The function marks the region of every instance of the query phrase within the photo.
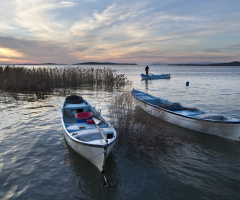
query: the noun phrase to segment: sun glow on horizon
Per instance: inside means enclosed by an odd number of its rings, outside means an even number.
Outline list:
[[[28,63],[29,61],[25,59],[20,59],[23,58],[24,58],[25,55],[24,54],[20,52],[10,48],[0,47],[0,62],[5,63],[11,64],[12,63]]]
[[[15,57],[16,58],[23,57],[24,55],[24,54],[13,49],[0,47],[0,58],[2,59],[7,58],[11,58]]]

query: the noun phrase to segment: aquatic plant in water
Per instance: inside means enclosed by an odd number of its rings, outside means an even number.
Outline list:
[[[138,156],[142,159],[146,155],[153,155],[158,153],[164,151],[170,150],[174,148],[178,148],[181,143],[181,139],[177,138],[173,132],[175,132],[175,127],[171,128],[164,122],[152,116],[141,108],[136,105],[131,94],[127,93],[123,93],[116,96],[112,102],[109,108],[109,116],[111,116],[111,122],[117,132],[118,136],[118,141],[114,149],[118,151],[120,150]]]
[[[17,92],[32,92],[37,93],[42,92],[53,91],[54,89],[65,88],[63,89],[72,88],[77,88],[85,86],[93,86],[97,87],[101,86],[106,87],[119,87],[123,86],[128,82],[126,77],[122,74],[117,74],[116,71],[105,67],[100,69],[79,67],[67,67],[61,68],[53,67],[55,68],[49,67],[33,68],[9,66],[0,66],[0,90],[4,91]]]

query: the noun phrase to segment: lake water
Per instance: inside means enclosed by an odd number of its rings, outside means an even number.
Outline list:
[[[159,140],[159,146],[155,146],[139,153],[139,145],[133,145],[129,148],[125,148],[123,144],[117,145],[108,158],[106,165],[106,175],[109,182],[114,186],[110,189],[103,189],[101,185],[102,177],[97,168],[73,151],[64,140],[60,117],[60,108],[66,96],[57,93],[38,99],[31,95],[1,95],[0,102],[0,199],[28,199],[33,200],[70,199],[106,199],[126,200],[149,199],[173,200],[184,199],[204,199],[219,200],[223,199],[240,200],[240,146],[239,142],[215,136],[207,135],[166,124],[164,128],[159,130],[159,134],[167,133],[164,143]],[[168,80],[141,80],[140,73],[144,73],[145,66],[137,65],[128,66],[122,65],[108,66],[117,70],[117,74],[124,74],[132,83],[121,89],[109,91],[78,90],[76,91],[98,108],[110,121],[111,117],[108,111],[109,106],[117,94],[124,92],[129,92],[134,88],[171,101],[176,101],[192,107],[197,107],[202,110],[218,113],[240,119],[240,67],[221,67],[167,66],[163,65],[155,66],[150,66],[150,73],[156,74],[161,73],[171,73],[172,78]],[[185,85],[189,80],[189,88]],[[99,68],[104,66],[92,66]]]

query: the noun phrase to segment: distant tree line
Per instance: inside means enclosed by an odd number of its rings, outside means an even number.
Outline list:
[[[81,63],[77,63],[72,65],[138,65],[135,63],[119,63],[105,62],[85,62]]]
[[[189,66],[240,66],[240,62],[238,61],[232,61],[234,62],[224,63],[218,63],[204,64],[196,64],[192,63],[191,65],[191,63],[187,64],[168,64],[170,65]]]

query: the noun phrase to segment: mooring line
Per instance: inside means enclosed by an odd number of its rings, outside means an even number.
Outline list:
[[[13,198],[14,200],[17,199],[21,198],[22,196],[27,194],[33,190],[35,190],[41,187],[42,186],[44,185],[40,184],[39,186],[36,186],[31,189],[31,190],[24,192],[18,196]],[[74,170],[85,164],[87,164],[91,160],[95,158],[103,153],[104,153],[104,151],[100,153],[91,158],[92,159],[87,160],[75,167],[72,169]],[[48,181],[48,184],[52,182],[56,179],[56,177]],[[71,174],[71,172],[69,172],[69,174],[66,180],[67,181],[68,181],[69,177]]]

